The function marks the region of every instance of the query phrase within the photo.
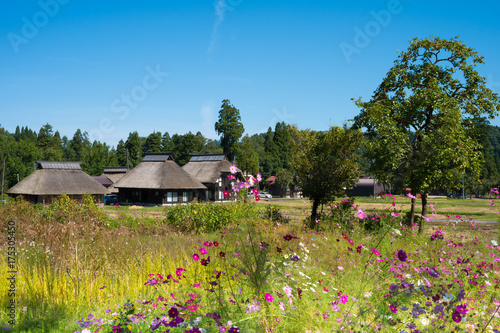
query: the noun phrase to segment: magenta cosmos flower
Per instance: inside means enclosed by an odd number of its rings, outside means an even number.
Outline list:
[[[199,255],[197,254],[193,254],[192,259],[196,261],[199,260]]]
[[[274,302],[273,301],[273,297],[270,293],[266,293],[265,296],[266,301],[268,301],[270,303]]]
[[[399,250],[397,256],[398,254],[398,259],[403,262],[405,262],[407,259],[407,255],[405,251],[403,250]]]

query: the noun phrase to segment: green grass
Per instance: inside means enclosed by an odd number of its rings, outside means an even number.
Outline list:
[[[142,311],[152,310],[154,314],[165,314],[160,307],[187,302],[190,293],[199,296],[196,300],[201,308],[192,313],[193,318],[201,315],[203,325],[214,325],[203,314],[215,311],[222,315],[225,323],[229,320],[250,332],[295,332],[340,330],[344,322],[365,332],[374,331],[374,323],[383,323],[389,330],[389,305],[395,298],[386,296],[389,285],[400,280],[389,270],[398,250],[404,249],[414,261],[411,265],[417,268],[429,263],[445,265],[448,261],[438,262],[436,254],[453,248],[447,245],[449,241],[464,242],[464,247],[455,249],[457,256],[469,257],[497,236],[465,226],[464,238],[452,238],[438,245],[429,241],[429,235],[419,235],[408,229],[400,229],[397,222],[374,233],[364,232],[356,222],[352,228],[335,228],[317,232],[303,229],[301,224],[294,223],[278,225],[254,216],[250,218],[234,218],[233,222],[212,233],[183,233],[171,226],[166,226],[158,211],[147,208],[140,211],[121,210],[117,217],[105,216],[91,206],[81,207],[66,202],[62,211],[44,214],[41,207],[34,208],[23,203],[1,208],[0,223],[4,226],[10,218],[17,222],[16,246],[19,253],[17,284],[17,314],[19,321],[14,332],[75,332],[79,327],[75,322],[92,314],[98,318],[110,318],[106,310],[113,312],[129,298]],[[150,274],[175,275],[178,268],[186,269],[178,283],[170,283],[159,287],[145,286]],[[157,307],[142,305],[136,300],[156,300],[159,295],[169,298]],[[478,306],[490,306],[491,302],[483,303],[473,287],[467,284],[468,296],[477,298]],[[191,258],[195,252],[204,258],[211,255],[211,264],[204,266]],[[4,324],[7,298],[0,298],[0,324]],[[260,302],[261,310],[249,314],[245,310],[251,302]],[[0,278],[3,282],[8,276],[6,261],[0,263]],[[339,292],[350,297],[347,303],[338,302],[339,312],[330,303],[340,300]],[[286,285],[293,289],[293,307],[284,293]],[[399,295],[400,306],[416,300],[425,303],[425,297],[406,300]],[[360,204],[378,202],[390,205],[391,200],[359,200]],[[426,275],[421,276],[408,267],[415,283]],[[7,286],[4,282],[0,286],[0,295],[7,295]],[[272,294],[275,300],[271,303],[263,299],[266,293]],[[218,241],[218,247],[202,245],[208,241]],[[452,235],[456,233],[451,225],[442,227]],[[483,256],[478,261],[492,261],[493,257]],[[209,250],[207,256],[200,253],[201,246]],[[373,254],[372,247],[381,252],[380,258]],[[298,236],[287,242],[284,235]],[[410,322],[401,309],[400,318]],[[291,261],[293,255],[300,256],[300,261]],[[479,245],[474,244],[474,237],[479,237]],[[7,237],[3,227],[0,237]],[[366,243],[358,254],[356,248]],[[222,304],[216,300],[221,297],[226,301]],[[285,205],[279,205],[280,209],[291,209]],[[227,255],[223,259],[220,255],[221,250]],[[456,264],[447,267],[452,272]],[[443,200],[448,208],[451,201]],[[260,211],[266,207],[258,203]],[[219,278],[213,273],[222,272]],[[199,282],[202,287],[192,287]],[[208,284],[217,281],[217,286]]]

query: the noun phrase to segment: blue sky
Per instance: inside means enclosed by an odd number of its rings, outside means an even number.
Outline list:
[[[208,138],[217,138],[214,128],[222,100],[227,98],[239,110],[247,134],[262,132],[279,121],[317,130],[325,130],[331,125],[340,125],[357,114],[358,110],[350,98],[369,98],[397,57],[397,51],[406,49],[411,38],[436,36],[450,38],[455,36],[484,56],[486,64],[476,68],[488,80],[490,89],[500,93],[500,26],[497,15],[500,4],[488,1],[346,1],[177,0],[130,1],[58,0],[24,1],[1,1],[0,8],[0,125],[12,133],[17,125],[38,129],[47,122],[70,139],[78,128],[88,132],[91,137],[115,146],[119,139],[126,139],[129,132],[136,131],[143,137],[154,131],[183,134],[200,131]],[[491,124],[500,125],[498,118]]]

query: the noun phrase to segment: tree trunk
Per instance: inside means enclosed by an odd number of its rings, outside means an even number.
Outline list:
[[[414,220],[415,210],[416,200],[415,198],[411,198],[411,202],[410,219],[410,223],[409,223],[410,225],[413,224]]]
[[[427,215],[427,196],[426,192],[421,194],[422,198],[422,217],[419,226],[419,234],[423,233],[424,225],[425,221],[426,221],[424,217],[428,216]]]
[[[311,218],[309,226],[312,230],[313,229],[316,227],[317,223],[316,224],[317,214],[317,210],[319,205],[319,201],[315,200],[313,200],[312,212],[311,213]]]

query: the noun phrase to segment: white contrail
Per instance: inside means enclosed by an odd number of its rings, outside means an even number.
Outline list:
[[[210,44],[208,49],[207,52],[212,52],[215,47],[215,43],[217,38],[217,32],[219,25],[223,22],[226,10],[226,0],[219,0],[216,5],[215,8],[216,20],[214,24],[213,31],[212,31]]]

